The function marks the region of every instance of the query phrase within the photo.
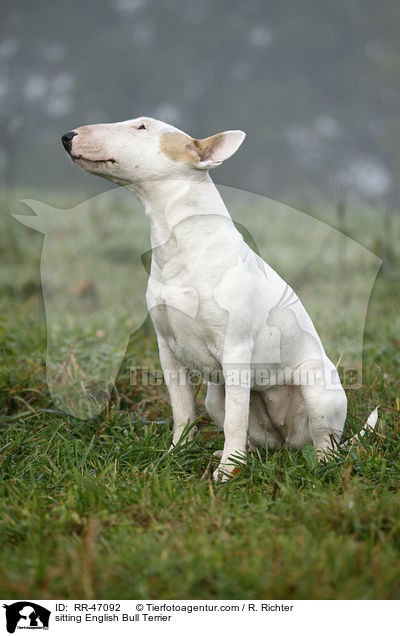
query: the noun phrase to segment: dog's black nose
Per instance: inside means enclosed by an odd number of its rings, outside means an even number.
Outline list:
[[[65,133],[62,137],[62,142],[65,149],[69,152],[71,151],[71,145],[72,139],[77,133],[73,131]]]

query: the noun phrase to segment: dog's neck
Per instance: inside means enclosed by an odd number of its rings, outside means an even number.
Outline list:
[[[127,185],[127,189],[135,193],[140,199],[144,205],[146,215],[150,218],[152,246],[157,246],[167,241],[177,224],[191,216],[208,214],[219,215],[231,218],[220,195],[208,172],[199,172],[182,179],[170,179],[148,182],[140,187]]]

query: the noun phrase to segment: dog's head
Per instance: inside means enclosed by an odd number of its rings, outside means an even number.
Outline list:
[[[170,178],[184,178],[190,171],[207,170],[219,165],[239,148],[245,137],[245,133],[239,130],[223,132],[204,139],[195,139],[170,125],[148,117],[140,117],[135,119],[109,124],[85,125],[63,135],[62,142],[73,161],[89,172],[103,177],[121,185],[139,185],[148,181],[164,180]]]

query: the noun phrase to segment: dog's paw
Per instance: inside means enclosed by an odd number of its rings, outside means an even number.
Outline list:
[[[228,463],[223,463],[221,462],[217,469],[213,473],[213,482],[226,482],[232,477],[240,472],[243,468],[236,464]]]
[[[225,472],[220,469],[220,466],[218,466],[218,467],[213,473],[213,481],[216,482],[223,482],[228,480],[230,478],[229,477]]]
[[[221,461],[217,469],[213,473],[213,479],[215,482],[219,481],[226,482],[233,476],[237,474],[241,471],[247,460],[246,452],[240,450],[236,450],[233,452],[226,452],[225,449],[222,453]],[[215,451],[214,456],[220,453],[222,451]]]
[[[333,459],[334,459],[334,453],[332,449],[330,448],[325,448],[323,449],[316,449],[316,453],[317,455],[318,461],[320,464],[325,463],[327,463]]]

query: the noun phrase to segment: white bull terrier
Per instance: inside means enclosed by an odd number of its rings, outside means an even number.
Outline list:
[[[64,135],[62,141],[72,160],[88,172],[108,179],[129,189],[141,199],[151,223],[152,264],[146,299],[157,336],[161,364],[168,384],[174,423],[172,446],[193,438],[195,414],[193,386],[186,380],[188,372],[194,369],[208,376],[206,407],[208,414],[225,433],[225,441],[220,464],[213,478],[226,480],[246,458],[247,449],[257,445],[299,447],[312,442],[320,458],[339,441],[345,424],[347,401],[334,364],[328,359],[311,319],[295,294],[273,269],[251,250],[235,226],[209,174],[209,169],[217,166],[236,152],[246,135],[238,130],[224,132],[198,140],[167,124],[146,116],[118,123],[82,126]]]

